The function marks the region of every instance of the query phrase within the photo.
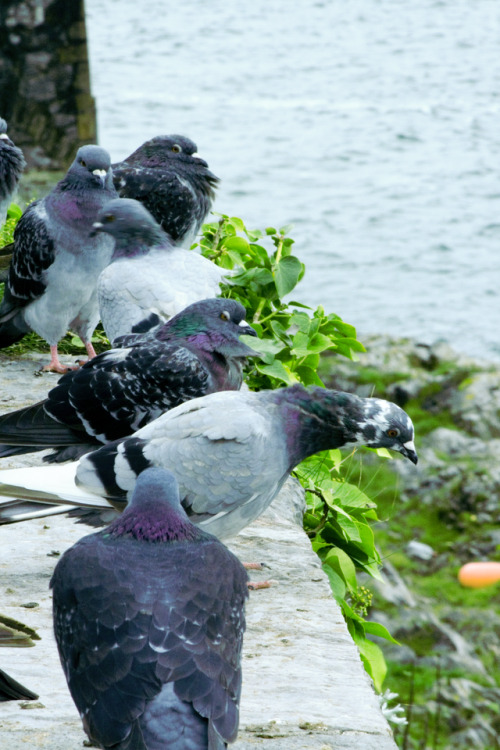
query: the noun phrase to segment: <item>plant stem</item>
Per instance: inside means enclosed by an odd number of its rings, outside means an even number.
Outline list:
[[[260,315],[265,305],[267,300],[265,298],[261,298],[260,300],[257,308],[252,319],[252,322],[255,323],[259,322]]]

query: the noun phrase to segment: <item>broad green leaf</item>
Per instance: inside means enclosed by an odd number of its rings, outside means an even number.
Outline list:
[[[293,370],[299,377],[301,382],[305,385],[315,385],[320,387],[324,385],[323,383],[317,374],[316,370],[306,365],[299,365]]]
[[[268,376],[290,385],[297,382],[297,378],[278,360],[275,360],[272,364],[264,365],[256,364],[256,369],[260,372]]]
[[[283,297],[290,292],[296,285],[299,279],[300,274],[302,270],[302,263],[294,256],[288,256],[281,259],[275,268],[274,275],[277,290],[280,297]]]
[[[336,482],[333,492],[336,499],[338,499],[343,507],[371,507],[375,505],[371,499],[362,491],[358,487],[347,482]]]
[[[323,566],[329,566],[343,578],[350,591],[357,592],[356,569],[351,559],[342,549],[335,547],[329,551],[323,561]]]
[[[245,238],[238,236],[234,236],[230,237],[226,237],[223,241],[223,247],[240,253],[248,253],[250,249],[249,242]]]
[[[236,227],[241,231],[245,231],[245,226],[243,221],[238,217],[230,217],[229,221]]]

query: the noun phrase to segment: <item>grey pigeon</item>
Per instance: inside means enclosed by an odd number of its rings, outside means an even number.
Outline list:
[[[215,194],[214,190],[219,180],[208,168],[207,162],[198,157],[196,144],[188,138],[178,135],[164,135],[153,138],[142,145],[121,163],[113,164],[114,181],[120,197],[137,199],[147,208],[175,244],[189,246],[198,233],[205,218],[210,209]]]
[[[130,336],[126,347],[107,351],[90,360],[79,369],[65,374],[43,402],[0,416],[0,457],[58,446],[70,446],[56,453],[55,461],[78,457],[97,446],[128,435],[172,408],[187,400],[220,390],[238,390],[241,386],[246,358],[257,354],[238,338],[243,334],[256,336],[255,332],[245,321],[245,309],[238,301],[218,298],[194,303],[163,325],[146,334]]]
[[[295,466],[310,455],[322,450],[352,446],[384,447],[401,453],[415,464],[414,429],[409,416],[394,403],[374,398],[361,398],[353,394],[316,387],[295,386],[258,392],[230,391],[215,393],[182,404],[127,438],[110,443],[71,464],[0,471],[0,520],[12,521],[11,498],[36,499],[82,506],[108,507],[105,498],[118,508],[123,508],[127,491],[133,490],[138,473],[152,465],[171,469],[179,481],[182,502],[191,519],[222,538],[232,536],[256,518],[268,507]]]
[[[89,233],[99,209],[117,194],[113,186],[109,154],[101,147],[89,145],[80,148],[66,175],[46,197],[30,204],[18,222],[14,235],[14,248],[4,295],[0,308],[0,349],[20,340],[29,330],[34,330],[50,344],[51,360],[46,368],[59,372],[67,371],[59,361],[57,347],[58,342],[70,327],[80,336],[90,357],[96,356],[90,339],[99,319],[96,287],[98,276],[111,259],[114,245],[110,237],[100,234],[91,238]]]
[[[99,747],[120,750],[221,750],[237,738],[241,685],[241,651],[245,626],[244,605],[248,595],[247,574],[239,560],[216,538],[193,525],[180,504],[178,486],[173,474],[162,469],[148,469],[139,476],[130,503],[122,515],[104,530],[80,539],[58,562],[51,581],[55,635],[68,686],[89,739]]]
[[[7,211],[11,203],[16,192],[20,177],[26,165],[23,153],[20,148],[16,147],[7,134],[7,124],[5,120],[0,117],[0,225],[5,222]]]
[[[100,313],[103,326],[110,341],[114,342],[116,338],[135,331],[143,332],[154,326],[167,320],[193,302],[219,295],[224,271],[213,263],[197,253],[176,247],[147,210],[138,202],[132,199],[118,199],[106,204],[94,225],[94,231],[104,236],[112,236],[116,242],[112,261],[101,273],[98,283],[98,296]]]

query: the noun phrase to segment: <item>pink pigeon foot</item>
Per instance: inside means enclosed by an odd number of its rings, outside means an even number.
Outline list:
[[[49,363],[41,368],[40,367],[40,371],[45,372],[54,372],[58,373],[63,374],[74,368],[68,366],[62,365],[59,359],[57,345],[51,346],[50,345],[51,359]]]

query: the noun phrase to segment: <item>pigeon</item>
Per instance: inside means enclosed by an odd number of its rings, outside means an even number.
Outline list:
[[[137,199],[147,208],[175,244],[189,247],[198,233],[204,220],[210,209],[215,195],[214,189],[220,180],[208,168],[207,162],[198,157],[196,144],[188,138],[178,135],[164,135],[153,138],[142,145],[121,163],[113,164],[114,183],[120,197]]]
[[[111,259],[113,251],[113,241],[106,235],[88,236],[99,209],[116,194],[112,181],[109,153],[97,146],[89,145],[80,148],[66,175],[47,196],[30,204],[18,222],[14,235],[14,248],[4,295],[0,308],[0,349],[20,340],[29,330],[34,330],[50,344],[51,362],[42,369],[65,373],[58,356],[57,344],[70,327],[80,336],[90,357],[96,356],[90,339],[99,319],[96,287],[98,276]]]
[[[178,485],[172,473],[155,467],[140,473],[127,510],[104,530],[84,537],[62,555],[52,576],[54,630],[63,670],[89,740],[98,747],[119,750],[221,750],[237,738],[241,685],[241,653],[245,622],[244,607],[248,592],[248,576],[241,562],[215,537],[193,525],[180,504]]]
[[[178,479],[183,505],[193,521],[220,538],[233,536],[255,519],[269,506],[294,467],[307,457],[321,450],[363,445],[374,448],[384,447],[398,452],[416,464],[413,425],[408,415],[394,403],[375,398],[362,398],[357,395],[313,386],[306,387],[298,384],[274,390],[217,392],[195,399],[176,407],[128,437],[108,444],[82,457],[80,461],[61,465],[7,470],[0,472],[0,523],[16,520],[11,498],[104,508],[109,508],[108,502],[119,509],[124,507],[126,494],[133,489],[138,473],[152,465],[170,469]]]
[[[240,335],[257,335],[245,320],[245,307],[235,300],[218,298],[196,302],[167,322],[147,334],[129,336],[128,346],[101,353],[78,369],[63,375],[44,401],[0,416],[0,457],[60,446],[70,446],[59,451],[50,460],[74,459],[102,444],[131,434],[163,413],[187,400],[220,390],[236,390],[241,387],[243,376],[242,369],[247,357],[258,356],[256,352],[239,339]]]
[[[7,124],[5,120],[0,117],[0,226],[4,223],[6,218],[8,209],[16,192],[20,177],[26,165],[23,153],[20,148],[16,147],[7,134]]]
[[[220,295],[220,283],[224,277],[224,270],[199,254],[174,246],[168,237],[151,215],[140,203],[132,199],[116,199],[108,203],[103,209],[94,225],[93,231],[104,236],[110,235],[116,242],[112,261],[102,272],[98,281],[98,296],[101,319],[105,331],[111,342],[121,336],[134,332],[143,332],[167,320],[193,302]]]

